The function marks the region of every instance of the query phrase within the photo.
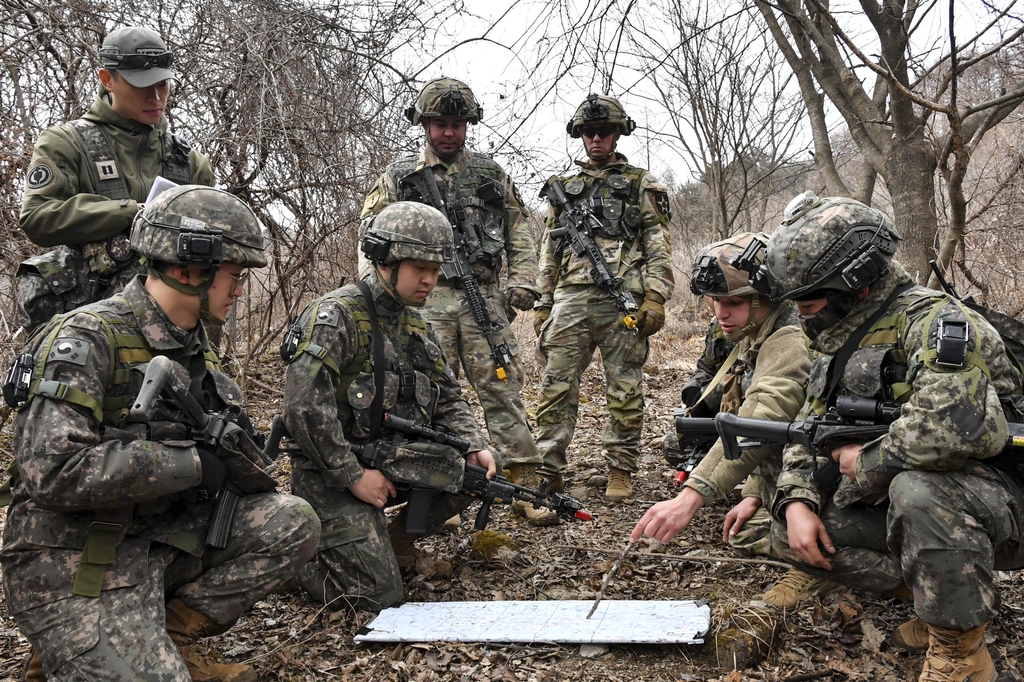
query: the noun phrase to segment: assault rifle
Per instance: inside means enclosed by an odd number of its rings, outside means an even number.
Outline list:
[[[276,490],[276,481],[265,471],[274,463],[258,446],[249,432],[237,423],[244,413],[238,405],[230,405],[221,412],[208,412],[189,391],[189,386],[175,370],[175,363],[164,356],[157,356],[149,361],[141,390],[130,411],[129,422],[146,423],[153,420],[154,408],[159,407],[161,415],[171,413],[170,421],[186,426],[179,438],[193,441],[208,449],[215,450],[225,465],[228,475],[224,487],[219,491],[208,527],[206,543],[210,548],[221,549],[227,547],[228,537],[240,497],[246,494]]]
[[[466,219],[464,207],[456,203],[446,204],[440,192],[433,171],[429,166],[402,178],[401,183],[412,187],[425,203],[445,214],[453,228],[454,244],[454,255],[452,263],[441,266],[445,276],[458,282],[464,293],[465,300],[491,351],[490,355],[496,366],[496,377],[506,382],[512,366],[512,355],[508,343],[495,343],[494,333],[501,331],[501,325],[492,321],[471,266],[484,255],[475,227]]]
[[[594,214],[589,205],[581,201],[575,207],[571,204],[561,182],[556,179],[551,179],[541,194],[550,200],[557,210],[561,227],[552,229],[549,234],[553,240],[567,237],[569,246],[577,256],[586,256],[593,266],[590,274],[595,284],[606,289],[613,297],[617,307],[624,315],[624,324],[631,329],[636,329],[638,320],[636,315],[639,309],[634,297],[628,292],[621,291],[622,278],[614,275],[594,239],[594,233],[602,228],[600,221]]]
[[[779,422],[739,417],[728,413],[719,413],[714,419],[689,419],[676,412],[676,428],[680,434],[710,433],[712,429],[719,434],[723,444],[725,458],[729,460],[739,459],[743,450],[765,448],[775,444],[797,443],[805,446],[815,458],[822,457],[826,462],[813,473],[813,480],[823,488],[835,486],[841,475],[839,465],[831,456],[832,450],[848,444],[864,444],[887,434],[891,425],[900,415],[901,405],[855,396],[840,396],[826,414],[811,416],[800,422]],[[1015,449],[1024,447],[1024,424],[1009,423],[1009,436],[1003,453],[1008,454]],[[1018,457],[1001,455],[986,461],[1012,475],[1018,475]]]
[[[592,520],[591,513],[584,511],[581,501],[561,493],[550,494],[546,493],[547,481],[543,480],[537,490],[515,484],[499,475],[490,480],[486,478],[486,468],[464,462],[464,474],[459,492],[481,500],[481,507],[476,516],[475,527],[479,531],[486,528],[493,503],[510,504],[517,500],[529,503],[536,509],[547,507],[564,519]],[[452,447],[465,457],[471,446],[470,442],[441,429],[424,425],[384,412],[383,427],[395,433]],[[394,481],[398,486],[410,490],[406,531],[418,535],[426,533],[430,502],[439,491],[435,489]],[[380,450],[388,450],[390,446],[385,439],[374,443],[350,445],[364,467],[378,468],[382,462]],[[280,441],[287,434],[279,414],[275,420],[270,439]],[[288,452],[298,450],[294,444],[281,447],[279,442],[269,442],[268,452]]]

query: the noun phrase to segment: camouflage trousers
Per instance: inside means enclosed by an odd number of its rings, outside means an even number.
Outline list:
[[[404,602],[404,588],[399,567],[390,542],[384,511],[360,500],[346,490],[337,490],[330,509],[318,510],[322,517],[323,530],[315,561],[306,564],[295,577],[295,581],[316,601],[334,610],[365,611],[378,611]],[[438,532],[447,519],[467,508],[474,501],[468,496],[440,493],[431,502],[425,536]],[[389,505],[399,504],[408,500],[408,493],[400,493]],[[401,511],[393,522],[404,525],[407,508]]]
[[[773,521],[769,512],[765,506],[761,506],[744,524],[736,534],[728,538],[729,545],[739,555],[749,557],[765,556],[779,558],[773,550],[771,542],[771,529]]]
[[[784,523],[773,526],[772,543],[783,559],[808,573],[877,595],[895,589],[904,581],[913,591],[916,613],[922,620],[945,628],[965,631],[990,621],[998,612],[999,594],[993,582],[993,571],[1024,568],[1024,489],[1009,476],[971,459],[962,469],[949,472],[903,471],[889,483],[889,505],[873,506],[857,503],[840,509],[828,502],[820,515],[837,552],[829,556],[833,570],[826,571],[799,563],[789,545]]]
[[[117,570],[124,565],[131,570],[106,573],[104,589],[98,598],[72,595],[72,585],[53,596],[53,601],[12,615],[41,656],[47,679],[68,681],[141,680],[149,682],[186,682],[191,679],[184,663],[165,629],[165,602],[176,597],[217,624],[217,632],[225,631],[252,605],[294,574],[297,568],[308,561],[316,547],[321,525],[310,507],[300,498],[276,494],[246,495],[240,500],[225,550],[191,553],[170,545],[130,536],[121,542],[132,551],[118,551]],[[15,571],[5,565],[4,576],[8,595],[37,580],[48,562],[62,557],[47,557],[50,548],[44,548],[34,562],[18,556]],[[177,538],[195,544],[194,537],[205,537],[206,518],[196,518],[194,534],[182,533]]]
[[[502,464],[540,464],[541,459],[529,427],[526,412],[521,397],[523,375],[517,342],[507,320],[505,296],[495,284],[481,285],[481,293],[499,328],[492,337],[496,343],[507,342],[512,356],[512,366],[508,368],[507,382],[496,376],[496,364],[490,356],[491,350],[479,327],[464,300],[464,292],[441,281],[420,311],[438,337],[450,366],[457,377],[462,367],[477,396],[483,411],[491,445],[500,456]]]
[[[543,457],[542,473],[548,475],[561,474],[567,466],[566,452],[573,437],[577,421],[580,398],[580,378],[591,362],[595,349],[600,348],[604,368],[609,418],[602,433],[602,454],[611,467],[636,472],[643,421],[644,401],[642,386],[642,369],[649,353],[649,343],[624,325],[623,316],[608,293],[596,286],[573,285],[557,288],[550,316],[541,327],[538,353],[546,368],[537,411],[538,431],[538,447]]]

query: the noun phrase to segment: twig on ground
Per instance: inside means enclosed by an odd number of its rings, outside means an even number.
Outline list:
[[[709,562],[721,562],[771,566],[789,569],[789,565],[783,562],[766,559],[762,559],[700,555],[681,555],[655,554],[637,554],[637,558],[664,559],[674,561]],[[612,554],[618,553],[619,550],[579,546],[575,545],[557,544],[550,547],[554,548],[567,549],[578,551]]]

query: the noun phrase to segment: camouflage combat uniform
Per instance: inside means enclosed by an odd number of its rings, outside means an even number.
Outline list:
[[[604,366],[609,419],[602,436],[603,456],[613,468],[636,473],[644,407],[641,371],[649,353],[649,341],[627,328],[610,292],[593,284],[590,272],[593,266],[585,255],[576,256],[568,246],[547,236],[543,242],[540,267],[541,298],[536,307],[550,309],[550,316],[540,328],[539,352],[546,365],[537,413],[539,432],[537,442],[544,461],[540,472],[546,476],[560,475],[566,467],[566,452],[574,433],[578,411],[580,378],[592,359],[595,348],[600,348]],[[631,293],[640,302],[648,290],[670,300],[674,286],[671,253],[667,189],[645,170],[630,165],[620,152],[617,159],[601,168],[578,160],[579,173],[561,180],[572,203],[600,198],[604,200],[603,230],[594,236],[613,274],[623,277],[622,291]],[[557,216],[549,205],[548,228],[557,227]]]
[[[772,544],[789,561],[809,573],[872,592],[883,593],[899,587],[904,580],[913,591],[917,615],[927,623],[962,631],[984,624],[996,614],[999,600],[991,571],[1024,567],[1024,493],[1018,480],[991,464],[1007,442],[1007,425],[1000,399],[1020,395],[1021,379],[996,332],[983,318],[941,293],[917,285],[901,293],[871,327],[848,362],[838,387],[839,394],[903,402],[901,416],[891,425],[888,434],[863,446],[856,467],[856,482],[843,476],[834,494],[818,486],[811,475],[821,464],[803,446],[788,445],[771,512],[781,523],[773,528]],[[898,286],[912,281],[904,268],[894,261],[890,272],[838,323],[820,333],[811,346],[823,354],[812,365],[804,414],[820,411],[828,366],[843,342],[878,309]],[[830,572],[799,564],[787,543],[785,505],[798,499],[820,515],[837,553],[826,555],[834,566]],[[969,348],[963,365],[940,365],[936,359],[936,337],[939,320],[969,320]]]
[[[538,295],[536,253],[528,222],[528,215],[511,180],[500,166],[488,157],[464,148],[451,163],[444,162],[427,146],[417,157],[410,157],[389,166],[366,199],[362,216],[374,215],[393,201],[420,200],[401,188],[400,179],[427,166],[432,167],[443,195],[464,205],[468,222],[476,227],[486,256],[472,266],[490,315],[497,324],[493,337],[495,343],[508,343],[513,359],[506,382],[498,378],[491,351],[456,282],[442,277],[421,312],[436,333],[450,365],[457,378],[461,365],[481,404],[490,440],[506,464],[540,464],[541,459],[529,427],[521,396],[523,376],[517,341],[509,323],[514,314],[503,293],[512,288],[521,288]],[[489,201],[479,196],[481,187],[494,187],[493,198]],[[507,262],[507,275],[504,287],[499,282],[503,259]],[[369,269],[360,253],[360,276],[365,277]]]
[[[806,382],[810,364],[804,338],[792,303],[786,302],[778,305],[763,322],[755,339],[744,337],[737,343],[740,349],[737,361],[722,380],[723,396],[720,410],[744,417],[787,422],[793,420],[804,403]],[[748,555],[772,555],[769,534],[771,520],[768,507],[775,495],[775,483],[782,466],[782,445],[760,450],[746,450],[740,459],[733,461],[725,460],[721,441],[717,441],[684,482],[684,487],[692,488],[703,496],[705,505],[727,496],[746,476],[748,480],[743,490],[743,497],[757,497],[764,503],[745,524],[740,532],[728,539],[735,550]]]
[[[384,512],[354,496],[348,489],[365,471],[349,443],[366,443],[371,435],[370,410],[375,391],[372,357],[372,337],[365,300],[355,284],[330,292],[307,307],[295,323],[302,332],[298,347],[288,366],[283,412],[289,433],[303,451],[292,455],[291,491],[309,501],[320,516],[324,528],[315,562],[308,564],[296,578],[303,588],[335,609],[379,610],[403,601],[404,593],[400,572],[389,539]],[[417,312],[401,304],[384,289],[375,273],[366,278],[373,296],[387,357],[384,406],[388,412],[424,424],[438,425],[471,441],[471,452],[486,448],[472,414],[446,361],[435,334]],[[436,533],[447,518],[467,507],[472,498],[442,493],[432,500],[426,534]],[[389,504],[406,501],[402,493]]]
[[[165,600],[178,599],[213,622],[219,633],[229,628],[248,608],[292,575],[314,552],[320,526],[310,506],[296,497],[268,492],[241,497],[225,550],[209,551],[204,542],[213,503],[200,501],[195,489],[201,482],[200,458],[191,440],[145,440],[147,429],[123,421],[142,384],[140,365],[156,355],[165,355],[203,378],[202,392],[210,409],[242,402],[239,387],[218,371],[201,324],[190,333],[174,325],[137,278],[119,295],[67,314],[45,328],[36,356],[37,380],[44,380],[17,416],[14,429],[17,472],[0,555],[8,610],[41,656],[45,673],[54,679],[188,681],[190,674],[165,628]]]
[[[27,174],[25,192],[18,224],[35,245],[58,249],[26,260],[19,269],[19,323],[29,330],[58,314],[110,296],[121,290],[135,275],[145,273],[136,256],[116,270],[113,261],[103,255],[107,238],[125,237],[140,206],[146,199],[156,176],[167,175],[165,163],[172,154],[174,143],[164,116],[155,127],[123,118],[113,110],[103,87],[83,119],[96,125],[84,130],[103,133],[109,142],[130,197],[112,200],[100,192],[98,173],[74,124],[66,123],[46,129],[37,140]],[[192,148],[189,153],[190,178],[171,178],[178,184],[214,185],[215,179],[208,158]]]

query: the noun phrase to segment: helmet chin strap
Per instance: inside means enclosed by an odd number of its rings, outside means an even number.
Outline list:
[[[398,261],[391,266],[391,273],[389,278],[383,277],[380,269],[375,269],[378,280],[385,289],[394,298],[406,306],[420,308],[425,306],[426,301],[417,301],[405,298],[398,293],[397,288],[399,269],[402,261]]]
[[[209,309],[209,290],[212,285],[217,269],[209,268],[202,270],[199,276],[201,282],[197,285],[185,284],[165,272],[161,272],[151,267],[149,272],[159,277],[164,284],[184,294],[200,297],[200,319],[212,325],[221,326],[226,321],[214,316]]]
[[[742,328],[723,334],[728,341],[736,341],[742,338],[752,330],[760,327],[765,318],[757,319],[757,312],[760,305],[760,294],[756,292],[751,295],[751,305],[748,314],[748,321]]]

